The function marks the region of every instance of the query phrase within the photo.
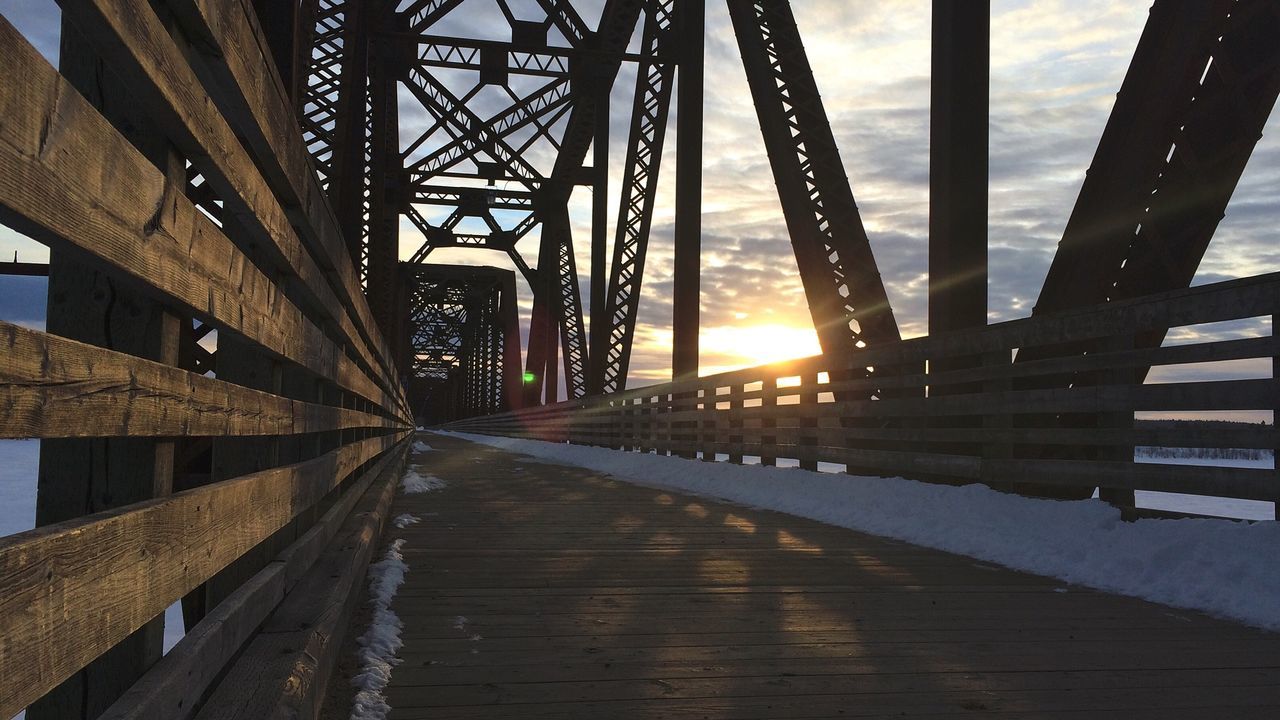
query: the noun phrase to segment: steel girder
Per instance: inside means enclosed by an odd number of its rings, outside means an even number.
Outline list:
[[[420,34],[461,4],[463,0],[415,0],[411,4],[399,10],[397,14],[406,19],[406,25],[410,32]]]
[[[492,268],[403,263],[400,272],[406,310],[404,334],[409,338],[407,363],[411,386],[418,390],[417,411],[426,415],[422,402],[434,400],[450,419],[503,411],[519,405],[520,365],[514,275],[511,271]]]
[[[634,336],[646,253],[650,232],[673,83],[675,64],[659,59],[671,33],[674,0],[661,0],[648,6],[642,37],[642,52],[647,58],[639,65],[617,227],[605,309],[606,328],[592,328],[592,332],[607,333],[605,357],[596,359],[600,366],[594,376],[600,378],[600,386],[592,391],[609,393],[624,390]]]
[[[581,46],[587,38],[591,36],[591,32],[569,0],[538,0],[538,3],[547,15],[548,19],[554,24],[571,44],[576,47]]]
[[[596,112],[624,61],[648,60],[648,69],[658,42],[648,37],[644,53],[626,52],[641,11],[649,6],[659,28],[669,25],[672,0],[607,0],[598,29],[592,33],[568,0],[539,0],[545,21],[517,20],[506,2],[498,3],[513,28],[511,43],[429,36],[431,26],[462,4],[460,0],[421,0],[409,3],[355,3],[351,0],[304,0],[315,29],[306,55],[311,65],[299,109],[306,136],[375,309],[392,303],[391,283],[371,282],[372,269],[394,263],[401,212],[427,236],[414,260],[422,260],[436,247],[484,247],[506,251],[535,289],[535,314],[550,314],[531,339],[529,361],[540,386],[548,368],[555,368],[554,345],[563,344],[567,390],[574,398],[586,394],[589,359],[567,204],[574,185],[600,183],[600,172],[585,173],[584,158],[597,128]],[[636,110],[643,137],[632,143],[628,164],[635,191],[624,201],[623,246],[615,263],[616,316],[634,325],[636,292],[643,261],[643,241],[652,211],[652,181],[669,99],[671,67],[664,65],[660,77],[642,72],[651,92],[638,91]],[[401,83],[428,112],[433,124],[404,150],[398,145],[396,96]],[[515,249],[515,243],[541,225],[546,235],[543,273],[535,275]],[[470,91],[436,76],[437,72],[475,71],[479,78]],[[512,101],[502,107],[472,103],[483,88],[500,88]],[[554,166],[540,169],[528,150],[542,140],[554,151]],[[614,376],[626,377],[618,344],[629,346],[633,330],[613,339]],[[451,206],[447,219],[430,221],[414,205]],[[545,78],[543,85],[517,93],[508,78]],[[553,47],[547,42],[546,29],[554,25],[570,47]],[[467,218],[481,220],[488,233],[468,229]],[[518,182],[518,190],[494,187],[497,182]],[[477,108],[486,106],[491,114],[482,119]],[[661,95],[661,113],[652,101]]]
[[[399,105],[394,62],[388,48],[373,43],[370,48],[369,107],[367,211],[363,252],[367,299],[385,338],[395,338],[397,267],[399,259],[399,210],[405,190],[402,186],[402,164],[399,146]]]
[[[573,104],[544,201],[544,215],[567,218],[570,193],[579,176],[588,151],[596,136],[596,114],[608,100],[603,88],[612,87],[642,10],[654,0],[607,0],[600,16],[600,26],[592,39],[600,60],[589,64],[581,63],[571,70],[570,81],[577,90],[577,99]],[[557,262],[553,269],[557,281],[547,283],[548,289],[561,291],[561,296],[535,307],[535,311],[558,311],[562,337],[567,341],[564,368],[569,397],[582,397],[588,388],[586,368],[590,362],[586,348],[581,298],[577,285],[577,271],[573,259],[572,235],[567,228],[543,246]],[[529,350],[530,363],[540,356],[547,356],[550,343],[545,335],[530,333]],[[544,253],[538,258],[549,258]]]
[[[328,189],[333,172],[333,157],[340,91],[342,87],[342,72],[345,42],[344,38],[352,31],[348,23],[346,0],[304,0],[304,13],[312,24],[308,39],[309,51],[303,53],[308,65],[305,82],[298,100],[299,120],[308,149],[323,185]]]
[[[837,357],[847,355],[853,348],[901,339],[857,207],[788,0],[729,0],[728,6],[811,313],[823,353]]]
[[[1267,0],[1224,0],[1196,3],[1156,0],[1035,307],[1037,314],[1188,287],[1280,92],[1280,9]],[[1164,332],[1138,339],[1138,345],[1159,345]]]
[[[600,89],[612,86],[646,0],[607,0],[601,15],[600,25],[592,40],[598,60],[591,63],[579,63],[571,69],[570,80],[576,94],[552,173],[546,186],[538,215],[543,219],[567,216],[567,204],[573,187],[580,179],[587,152],[596,136],[598,111],[603,100]],[[583,316],[571,237],[566,224],[565,230],[544,238],[540,251],[539,271],[554,274],[554,279],[543,278],[539,284],[549,292],[560,291],[558,298],[535,298],[526,366],[536,379],[528,391],[531,398],[541,393],[546,368],[553,367],[554,324],[560,325],[560,334],[569,339],[574,354],[582,356],[579,364],[566,355],[566,373],[583,373],[567,381],[571,397],[580,397],[587,389],[586,368],[589,362],[585,340]]]

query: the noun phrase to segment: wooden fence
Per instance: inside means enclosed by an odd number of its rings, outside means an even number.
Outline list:
[[[1154,346],[1167,328],[1260,317],[1270,320],[1280,308],[1280,274],[1259,276],[1055,315],[1016,320],[969,331],[923,337],[862,350],[848,365],[834,366],[821,356],[779,363],[453,423],[448,428],[474,432],[743,462],[744,456],[758,456],[765,465],[790,457],[809,469],[821,462],[843,465],[853,474],[893,475],[954,482],[983,482],[999,487],[1063,497],[1087,497],[1099,486],[1107,499],[1132,508],[1135,489],[1271,501],[1280,499],[1280,482],[1272,469],[1178,466],[1134,463],[1134,446],[1276,449],[1278,437],[1273,423],[1226,427],[1134,423],[1135,415],[1213,411],[1274,411],[1279,397],[1273,363],[1280,347],[1272,336]],[[1253,359],[1256,378],[1142,383],[1150,367],[1170,366],[1212,376],[1202,363]]]
[[[314,716],[387,512],[412,428],[397,369],[362,291],[358,274],[298,127],[296,110],[275,67],[250,1],[63,0],[63,44],[57,70],[1,16],[0,28],[0,221],[51,247],[48,332],[0,322],[0,438],[43,438],[37,529],[0,539],[0,718],[32,705],[28,718],[251,718]],[[161,659],[157,629],[167,607],[181,599],[189,628],[179,645]]]

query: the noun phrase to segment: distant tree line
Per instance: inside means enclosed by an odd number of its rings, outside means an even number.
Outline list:
[[[1179,459],[1259,460],[1267,460],[1275,457],[1272,449],[1228,448],[1140,447],[1135,448],[1135,454],[1140,457]],[[1137,420],[1134,427],[1149,429],[1183,429],[1202,428],[1218,430],[1227,430],[1254,425],[1270,425],[1265,422],[1253,423],[1219,420]]]

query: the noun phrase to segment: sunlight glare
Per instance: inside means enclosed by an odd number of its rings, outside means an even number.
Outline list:
[[[812,328],[770,324],[751,326],[720,326],[703,329],[700,336],[702,363],[702,374],[712,374],[717,372],[821,354],[816,334]]]

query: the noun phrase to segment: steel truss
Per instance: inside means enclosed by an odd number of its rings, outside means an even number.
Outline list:
[[[1156,0],[1034,310],[1039,314],[1188,287],[1280,92],[1280,9],[1266,0],[1222,0],[1195,4]],[[1138,345],[1159,345],[1162,334],[1138,340]]]
[[[824,354],[843,356],[855,348],[901,338],[862,223],[788,0],[729,0],[728,6],[811,313]]]
[[[642,37],[642,54],[649,58],[639,64],[619,214],[607,295],[605,318],[608,326],[597,330],[608,334],[604,357],[600,359],[600,387],[594,391],[609,393],[624,389],[636,324],[645,259],[656,195],[656,190],[670,104],[675,65],[663,57],[663,47],[668,44],[672,28],[674,0],[663,0],[649,5]]]
[[[412,407],[424,420],[435,422],[498,412],[520,405],[519,329],[517,323],[514,273],[497,268],[403,263],[400,269],[401,305],[405,311],[403,333],[409,340],[402,366],[408,370]]]

